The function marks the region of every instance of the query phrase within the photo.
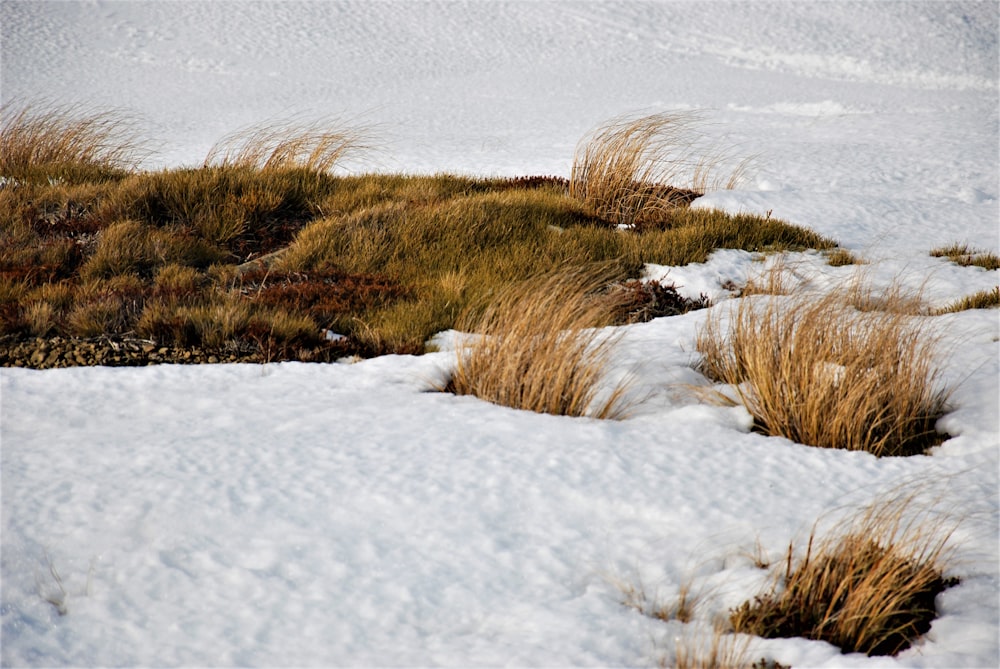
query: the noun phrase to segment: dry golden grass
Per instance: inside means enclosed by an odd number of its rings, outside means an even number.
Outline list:
[[[912,493],[879,500],[822,536],[813,528],[804,557],[795,562],[790,544],[783,575],[771,590],[734,610],[730,619],[736,631],[770,638],[800,636],[826,641],[841,648],[842,652],[861,652],[870,655],[895,655],[928,630],[936,613],[934,600],[937,594],[957,581],[942,576],[947,558],[946,544],[954,524],[944,518],[918,508]]]
[[[977,266],[989,270],[1000,269],[1000,255],[981,249],[977,249],[966,244],[955,243],[951,245],[931,250],[930,255],[934,257],[945,257],[962,266]]]
[[[103,229],[99,236],[95,250],[81,267],[79,273],[83,280],[110,277],[123,274],[135,273],[145,276],[152,276],[162,265],[181,264],[204,267],[222,258],[222,254],[211,245],[178,229],[158,228],[136,221],[127,220],[115,223]]]
[[[280,121],[254,126],[233,133],[219,141],[209,152],[204,162],[204,167],[234,167],[251,168],[262,171],[300,168],[312,172],[325,173],[334,169],[341,160],[354,153],[372,148],[368,130],[363,128],[336,128],[337,124],[331,121],[300,122],[290,121]]]
[[[752,661],[750,651],[751,637],[729,634],[716,627],[711,636],[687,634],[678,637],[675,644],[674,658],[672,663],[661,662],[661,666],[677,669],[762,669],[779,666],[766,660]]]
[[[462,329],[475,333],[475,339],[457,351],[455,370],[445,389],[460,395],[472,395],[500,405],[543,413],[611,419],[624,418],[628,408],[625,385],[618,385],[605,397],[599,398],[598,394],[615,340],[596,328],[607,323],[613,305],[599,292],[608,280],[606,275],[578,269],[529,280],[500,292],[485,309],[466,313],[459,323]]]
[[[646,616],[666,622],[675,620],[686,624],[693,621],[695,610],[702,598],[701,593],[692,592],[692,582],[688,580],[682,583],[678,589],[676,596],[667,602],[657,595],[650,595],[642,583],[637,584],[615,580],[610,581],[622,594],[622,604]]]
[[[910,290],[897,283],[883,289],[874,289],[862,274],[848,283],[844,290],[844,299],[848,305],[861,312],[890,312],[896,314],[912,316],[928,315],[929,311],[922,297],[922,290]]]
[[[129,170],[136,168],[145,155],[133,122],[120,112],[93,109],[76,106],[47,106],[36,109],[28,105],[16,109],[6,104],[0,111],[0,176],[30,181],[43,179],[92,180],[122,176]]]
[[[773,263],[750,276],[744,286],[738,290],[738,297],[747,297],[757,295],[788,295],[792,290],[793,280],[796,275],[783,256]]]
[[[631,226],[667,217],[671,210],[684,206],[711,187],[722,183],[714,175],[723,157],[718,151],[708,151],[700,144],[697,129],[699,118],[696,114],[676,112],[656,114],[637,118],[618,117],[602,125],[583,138],[577,147],[573,161],[569,189],[570,196],[585,202],[599,217],[618,224]],[[738,170],[724,183],[725,187],[732,187],[739,178]]]
[[[991,289],[985,289],[959,299],[935,311],[936,314],[952,313],[974,309],[980,309],[995,308],[1000,306],[1000,285]]]
[[[831,266],[836,267],[863,264],[864,260],[850,251],[841,248],[837,248],[826,253],[827,262]]]
[[[939,386],[939,374],[933,362],[937,341],[926,320],[912,318],[900,309],[862,312],[852,307],[844,293],[830,293],[825,295],[801,294],[785,300],[769,298],[740,300],[728,316],[728,329],[721,311],[710,317],[697,337],[697,348],[703,356],[701,368],[710,378],[730,385],[754,417],[756,430],[813,446],[867,451],[879,456],[920,454],[938,441],[934,423],[945,412],[950,390]],[[720,392],[715,398],[728,401]]]

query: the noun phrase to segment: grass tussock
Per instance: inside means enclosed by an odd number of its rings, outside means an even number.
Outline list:
[[[0,115],[0,177],[28,182],[52,180],[80,181],[119,178],[137,167],[146,154],[133,122],[120,112],[63,106],[34,107],[3,105]]]
[[[445,390],[462,395],[472,395],[503,406],[549,414],[614,419],[624,418],[627,410],[626,385],[619,384],[602,398],[599,393],[615,339],[595,328],[608,323],[613,306],[601,291],[608,279],[604,276],[578,270],[553,274],[519,284],[499,294],[484,309],[465,314],[459,325],[476,335],[473,340],[458,350],[454,370]]]
[[[954,313],[967,310],[995,308],[1000,306],[1000,286],[989,289],[985,289],[959,299],[937,310],[935,314]]]
[[[685,206],[712,186],[733,187],[739,177],[737,171],[723,183],[713,175],[724,157],[717,151],[706,150],[697,130],[699,118],[694,114],[674,112],[657,114],[637,118],[629,117],[615,118],[597,128],[581,140],[574,156],[569,187],[569,195],[584,202],[600,217],[619,225],[631,226],[669,219],[671,211]]]
[[[362,128],[337,128],[337,124],[327,121],[305,122],[300,123],[287,121],[253,126],[236,132],[220,140],[209,152],[204,162],[204,167],[239,167],[263,171],[297,169],[320,173],[330,172],[346,157],[373,148],[368,131]]]
[[[929,253],[933,257],[940,257],[947,258],[960,266],[977,266],[989,270],[1000,269],[1000,256],[994,253],[985,250],[977,249],[966,244],[955,243],[951,245],[934,249]]]
[[[702,355],[701,370],[712,379],[729,385],[754,417],[757,431],[813,446],[867,451],[879,456],[920,454],[940,440],[934,425],[946,410],[949,389],[941,388],[933,360],[937,340],[924,320],[916,319],[896,309],[862,312],[851,306],[844,294],[830,293],[825,295],[803,294],[786,299],[762,298],[741,300],[727,316],[720,311],[709,319],[697,338],[697,347]]]
[[[841,648],[843,653],[858,652],[870,655],[894,655],[910,646],[913,640],[928,631],[936,613],[935,596],[958,581],[944,576],[949,532],[945,522],[927,512],[915,513],[912,495],[879,501],[826,534],[812,530],[804,556],[795,561],[791,544],[783,572],[773,589],[732,611],[730,619],[736,631],[771,638],[800,636],[826,641]]]
[[[826,253],[826,257],[828,265],[835,267],[864,264],[864,260],[846,249],[840,248],[835,248]]]

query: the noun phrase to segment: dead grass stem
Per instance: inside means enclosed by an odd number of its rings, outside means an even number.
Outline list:
[[[672,669],[752,669],[773,666],[768,664],[766,660],[755,662],[751,659],[750,647],[751,637],[726,633],[716,627],[709,638],[705,633],[697,634],[687,633],[677,638],[675,645],[674,662],[668,666]]]

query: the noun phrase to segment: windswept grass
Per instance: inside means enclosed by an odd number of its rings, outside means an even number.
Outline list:
[[[981,249],[977,249],[966,244],[955,243],[951,245],[934,249],[929,254],[934,257],[944,257],[962,266],[977,266],[989,270],[995,270],[1000,268],[1000,255]]]
[[[691,592],[691,582],[687,581],[680,586],[676,597],[671,602],[663,602],[658,598],[652,597],[640,586],[621,584],[617,585],[622,592],[624,605],[637,611],[646,616],[666,622],[675,620],[684,623],[691,622],[700,599],[699,595]]]
[[[614,419],[625,417],[628,408],[625,385],[618,385],[603,397],[599,395],[612,348],[616,340],[595,328],[607,324],[613,307],[603,289],[609,277],[582,269],[529,280],[500,293],[481,311],[467,312],[459,322],[462,329],[475,333],[475,338],[457,351],[455,368],[445,390],[462,395],[472,395],[503,406],[549,414]]]
[[[826,641],[841,648],[843,653],[860,652],[870,655],[894,655],[910,646],[913,640],[928,631],[936,613],[935,596],[958,581],[944,576],[948,553],[945,546],[951,529],[941,518],[916,508],[913,494],[880,500],[827,533],[820,534],[814,526],[804,556],[796,560],[790,543],[784,571],[772,589],[735,609],[730,618],[736,631],[771,638],[799,636]]]
[[[134,122],[121,112],[65,106],[50,106],[35,108],[26,105],[16,109],[6,104],[0,111],[0,177],[31,182],[62,179],[70,182],[95,181],[121,177],[137,167],[146,154]]]
[[[909,316],[901,309],[861,312],[849,305],[849,295],[831,293],[824,295],[802,294],[785,299],[756,298],[742,299],[728,315],[720,311],[708,320],[696,341],[702,356],[701,369],[712,379],[729,385],[754,417],[756,430],[813,446],[867,451],[879,456],[920,454],[939,440],[934,423],[945,413],[950,390],[941,386],[933,360],[937,341],[926,321]],[[898,292],[896,299],[902,300],[907,296]]]
[[[328,173],[345,158],[353,154],[374,149],[369,130],[360,127],[348,128],[339,123],[327,120],[308,122],[280,121],[269,124],[257,125],[237,131],[219,141],[209,152],[204,162],[204,167],[239,167],[263,171],[297,169],[320,173]]]
[[[569,194],[587,204],[597,216],[616,224],[630,226],[661,222],[675,209],[686,206],[710,187],[732,187],[739,178],[738,170],[722,183],[715,175],[723,158],[718,151],[706,149],[697,129],[699,116],[688,113],[675,112],[656,114],[637,118],[625,116],[616,118],[602,125],[583,138],[577,147],[573,162],[569,188]]]

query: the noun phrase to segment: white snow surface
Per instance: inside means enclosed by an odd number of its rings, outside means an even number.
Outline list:
[[[809,447],[752,433],[745,409],[706,406],[687,387],[709,383],[693,369],[695,336],[707,310],[622,328],[608,384],[627,377],[637,403],[629,419],[613,422],[532,414],[432,391],[454,362],[457,332],[436,336],[437,353],[334,364],[163,366],[135,369],[0,370],[2,665],[15,666],[669,666],[679,639],[705,634],[714,618],[759,593],[771,576],[751,562],[756,543],[777,562],[791,540],[800,546],[815,522],[840,518],[900,486],[960,521],[949,542],[948,574],[962,580],[937,598],[940,615],[924,638],[896,657],[870,658],[806,639],[753,640],[752,651],[795,667],[995,667],[1000,665],[1000,321],[992,309],[935,317],[943,382],[954,385],[953,409],[938,426],[953,436],[925,457],[889,458]],[[4,103],[40,99],[126,108],[136,113],[164,147],[148,166],[199,164],[215,139],[250,123],[282,117],[337,117],[375,126],[383,145],[373,162],[348,167],[391,171],[567,175],[575,142],[595,124],[626,111],[702,110],[712,135],[755,157],[746,184],[702,197],[695,205],[767,213],[813,228],[872,262],[833,269],[814,251],[777,258],[721,249],[702,265],[647,268],[647,277],[674,280],[686,294],[706,293],[728,310],[726,280],[741,282],[782,261],[807,285],[836,289],[860,272],[878,288],[901,283],[921,290],[932,307],[998,284],[1000,274],[928,257],[929,249],[958,241],[998,253],[998,8],[997,3],[185,2],[3,2],[0,6],[0,93]],[[686,583],[702,595],[693,623],[663,623],[622,605],[624,586],[668,604]]]

